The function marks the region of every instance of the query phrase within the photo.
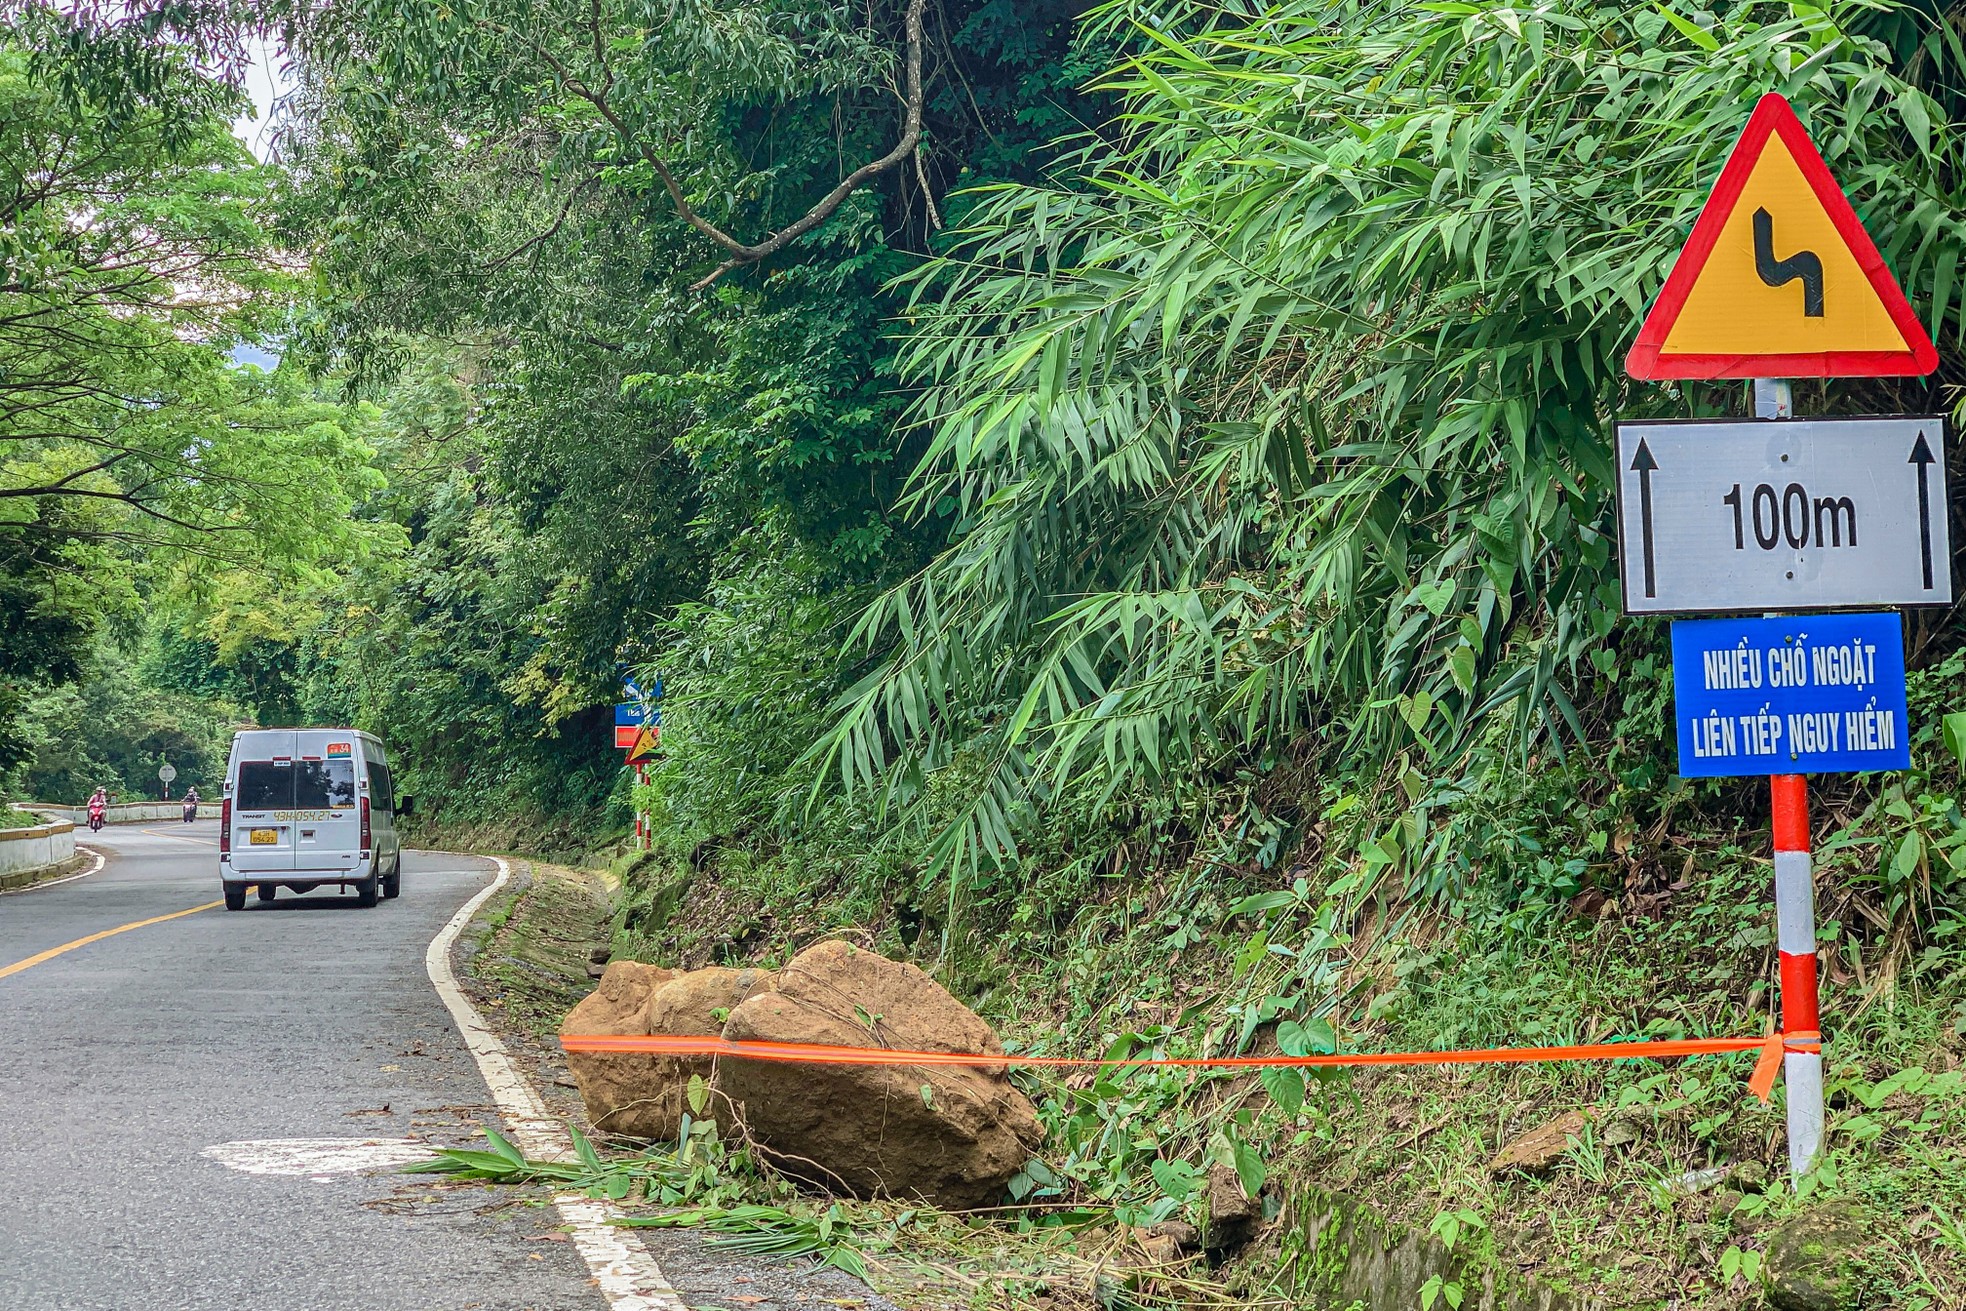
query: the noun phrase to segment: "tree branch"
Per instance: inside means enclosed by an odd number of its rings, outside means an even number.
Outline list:
[[[66,497],[119,502],[151,518],[190,531],[200,533],[238,532],[247,530],[248,524],[200,524],[174,516],[140,500],[130,493],[93,490],[55,484],[41,487],[0,489],[0,499]]]
[[[704,291],[731,270],[761,261],[781,250],[828,219],[846,199],[868,181],[912,158],[920,140],[924,105],[922,78],[924,0],[909,0],[905,20],[905,114],[902,134],[891,151],[851,172],[798,219],[757,243],[746,243],[707,220],[693,208],[667,164],[631,127],[608,99],[614,80],[611,68],[601,61],[603,81],[598,89],[590,86],[540,43],[526,38],[568,91],[591,104],[656,173],[679,216],[726,252],[727,258],[716,269],[690,286],[691,291]],[[597,58],[601,49],[597,3],[593,23]]]
[[[582,192],[599,180],[597,176],[588,176],[569,192],[551,224],[542,231],[524,241],[503,255],[480,265],[480,269],[488,272],[501,268],[529,250],[550,239],[561,229]]]

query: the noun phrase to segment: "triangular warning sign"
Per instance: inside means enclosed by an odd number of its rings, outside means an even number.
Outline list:
[[[1771,93],[1760,98],[1626,360],[1627,373],[1641,379],[1925,375],[1937,368],[1937,350],[1786,99]]]
[[[625,760],[625,764],[630,766],[648,763],[654,759],[659,743],[659,728],[654,725],[643,725],[640,730]]]

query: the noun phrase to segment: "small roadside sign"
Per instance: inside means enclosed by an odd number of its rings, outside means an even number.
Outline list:
[[[165,763],[157,770],[157,776],[160,782],[169,785],[177,776],[177,772],[171,764]]]
[[[636,730],[637,735],[629,750],[625,763],[630,766],[646,764],[655,759],[659,746],[660,729],[654,725],[646,725]]]
[[[1944,456],[1944,421],[1936,416],[1841,419],[1672,421],[1618,424],[1620,567],[1626,613],[1643,614],[1949,604],[1953,597]]]
[[[1901,620],[1895,613],[1674,621],[1672,625],[1674,708],[1681,777],[1778,775],[1909,769],[1909,743]]]
[[[1788,101],[1772,93],[1761,98],[1728,159],[1627,358],[1627,373],[1638,379],[1689,379],[1925,375],[1937,368],[1937,350]]]
[[[661,724],[661,714],[654,704],[662,698],[662,685],[659,678],[651,681],[646,688],[624,670],[621,674],[624,700],[614,706],[614,744],[617,749],[634,751],[644,726]],[[627,763],[639,763],[632,759]]]

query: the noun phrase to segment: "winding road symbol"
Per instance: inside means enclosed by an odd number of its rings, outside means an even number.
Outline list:
[[[1773,220],[1767,208],[1757,208],[1752,216],[1752,229],[1756,272],[1763,283],[1774,289],[1799,279],[1803,284],[1803,313],[1806,318],[1822,318],[1824,314],[1824,273],[1821,258],[1810,250],[1801,250],[1784,259],[1776,259],[1773,242]]]
[[[1625,366],[1631,377],[1643,380],[1924,376],[1938,368],[1938,354],[1928,332],[1795,112],[1781,94],[1769,93],[1757,102],[1629,351]],[[1654,438],[1653,452],[1666,461],[1665,448]],[[1834,284],[1836,304],[1827,304]]]

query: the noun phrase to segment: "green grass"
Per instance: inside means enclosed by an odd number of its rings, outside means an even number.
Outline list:
[[[1947,1225],[1966,1199],[1966,1107],[1958,1074],[1962,994],[1956,961],[1937,958],[1898,977],[1888,994],[1834,981],[1825,991],[1830,1127],[1824,1164],[1798,1197],[1785,1185],[1782,1087],[1765,1107],[1745,1093],[1749,1057],[1388,1073],[1358,1080],[1352,1096],[1313,1106],[1282,1158],[1281,1169],[1367,1200],[1387,1214],[1420,1227],[1442,1212],[1465,1207],[1486,1220],[1510,1269],[1628,1305],[1756,1306],[1758,1295],[1743,1275],[1722,1273],[1725,1252],[1759,1253],[1772,1226],[1800,1207],[1841,1199],[1890,1217],[1867,1256],[1872,1283],[1900,1293],[1893,1305],[1959,1305],[1966,1296],[1966,1255]],[[1625,1036],[1759,1032],[1765,1017],[1736,998],[1765,989],[1765,960],[1755,945],[1698,931],[1698,912],[1661,922],[1552,927],[1542,936],[1409,955],[1401,1009],[1373,1044],[1424,1049],[1515,1039],[1522,1042]],[[1488,1174],[1486,1162],[1508,1139],[1572,1109],[1594,1108],[1601,1118],[1546,1177]],[[1677,1186],[1689,1172],[1731,1167],[1736,1173],[1703,1192]],[[1730,902],[1727,917],[1750,918]]]

